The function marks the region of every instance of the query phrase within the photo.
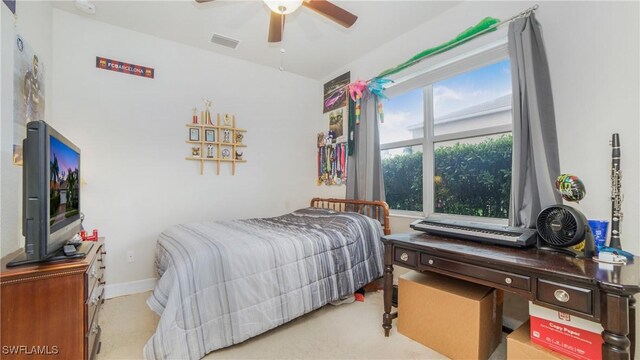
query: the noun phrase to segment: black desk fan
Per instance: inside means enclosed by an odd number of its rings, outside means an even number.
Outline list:
[[[585,216],[577,210],[571,207],[563,205],[556,205],[545,208],[538,216],[536,224],[538,233],[537,248],[545,250],[551,250],[582,258],[591,258],[595,253],[595,244],[592,232]]]
[[[537,248],[558,251],[573,256],[590,258],[595,255],[595,241],[586,217],[582,213],[576,209],[565,205],[552,205],[542,210],[537,218],[536,225],[539,236],[537,242]],[[577,176],[569,174],[562,174],[556,178],[555,187],[565,201],[578,202],[583,199],[586,194],[585,186]]]

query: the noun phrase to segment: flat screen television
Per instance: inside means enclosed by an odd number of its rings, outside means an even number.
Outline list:
[[[43,121],[34,121],[27,124],[27,135],[23,142],[23,234],[25,238],[25,247],[24,252],[7,265],[9,266],[46,261],[62,258],[60,249],[81,230],[80,198],[80,167],[81,153],[79,148],[49,125]]]

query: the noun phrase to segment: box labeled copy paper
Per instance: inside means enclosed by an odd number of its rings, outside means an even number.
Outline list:
[[[598,323],[583,319],[569,314],[539,306],[530,302],[529,305],[531,341],[535,343],[568,356],[574,359],[598,359],[602,358],[602,345],[603,341],[601,335],[603,330],[602,326]]]

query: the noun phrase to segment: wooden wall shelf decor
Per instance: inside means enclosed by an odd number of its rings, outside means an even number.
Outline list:
[[[202,119],[201,123],[192,123],[186,124],[188,131],[188,140],[185,142],[192,145],[191,152],[191,156],[186,157],[186,160],[200,161],[200,173],[204,175],[204,164],[207,162],[215,162],[216,166],[216,174],[220,175],[220,163],[230,163],[232,175],[235,175],[236,163],[242,163],[247,161],[243,159],[244,153],[243,148],[247,147],[243,141],[247,130],[236,127],[236,121],[234,115],[225,114],[221,119],[221,114],[217,114],[216,125],[205,119]]]

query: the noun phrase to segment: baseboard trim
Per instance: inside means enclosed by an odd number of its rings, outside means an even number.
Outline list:
[[[148,279],[139,280],[135,281],[113,284],[109,284],[105,285],[105,298],[108,299],[121,296],[139,293],[149,291],[154,289],[157,278],[150,278]]]

